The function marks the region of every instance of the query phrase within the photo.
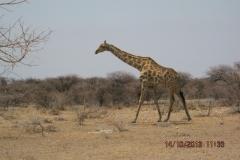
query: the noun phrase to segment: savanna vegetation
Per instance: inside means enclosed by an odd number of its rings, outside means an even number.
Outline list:
[[[40,79],[30,78],[18,80],[9,78],[1,77],[0,80],[0,102],[2,107],[13,106],[22,106],[25,104],[35,104],[40,108],[53,108],[63,110],[67,107],[78,105],[108,107],[115,106],[120,107],[133,105],[137,104],[140,94],[140,84],[139,79],[130,73],[121,71],[109,73],[106,77],[100,77],[82,78],[75,75],[69,75],[52,78]],[[180,72],[182,89],[187,100],[198,100],[207,99],[210,106],[214,104],[218,106],[239,106],[240,96],[240,62],[235,62],[233,66],[225,65],[220,65],[212,67],[206,72],[208,76],[201,78],[193,78],[190,73]],[[163,89],[159,89],[157,92],[158,98],[163,101],[168,99],[168,93]],[[147,94],[146,99],[147,103],[151,101],[151,97]]]

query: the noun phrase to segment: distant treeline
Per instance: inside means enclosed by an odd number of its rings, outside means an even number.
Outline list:
[[[43,80],[32,78],[28,78],[24,80],[17,80],[0,77],[0,104],[2,107],[7,106],[14,106],[22,104],[35,104],[40,107],[49,108],[56,107],[59,109],[63,109],[67,106],[82,105],[87,105],[104,106],[108,107],[115,106],[128,106],[139,103],[138,102],[141,86],[139,79],[130,73],[122,71],[110,73],[105,77],[100,77],[82,78],[75,75],[68,75],[55,78],[47,78]],[[236,62],[233,66],[225,65],[219,65],[211,68],[206,72],[208,76],[201,78],[193,78],[190,73],[179,72],[181,79],[181,85],[186,99],[202,99],[211,98],[217,100],[222,99],[226,105],[230,106],[235,105],[239,106],[240,98],[240,62]],[[163,89],[157,89],[157,95],[159,99],[168,99],[168,93]],[[148,93],[146,99],[148,102],[151,98]]]

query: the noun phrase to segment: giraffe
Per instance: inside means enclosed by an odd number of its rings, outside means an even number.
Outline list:
[[[95,52],[95,54],[97,54],[101,52],[108,51],[112,53],[117,57],[124,62],[137,69],[140,71],[141,93],[139,100],[138,109],[135,117],[132,123],[136,123],[136,121],[138,117],[141,106],[144,100],[144,96],[146,95],[146,91],[149,90],[152,96],[158,112],[159,117],[158,122],[161,122],[162,115],[161,114],[159,107],[158,101],[156,95],[156,90],[158,87],[161,88],[166,88],[169,94],[170,98],[170,104],[167,117],[164,121],[165,123],[169,120],[172,109],[173,104],[175,100],[174,95],[175,93],[182,103],[189,121],[191,118],[188,112],[186,105],[185,99],[180,87],[180,79],[178,73],[173,69],[164,67],[156,63],[152,58],[148,57],[144,57],[138,56],[125,52],[110,44],[106,43],[106,39],[99,47]]]

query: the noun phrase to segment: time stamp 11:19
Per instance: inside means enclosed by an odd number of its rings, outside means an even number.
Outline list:
[[[224,148],[225,144],[225,142],[223,141],[204,141],[206,142],[200,141],[167,141],[165,142],[166,148],[171,148],[175,147],[180,148],[200,148],[204,147],[209,148]]]

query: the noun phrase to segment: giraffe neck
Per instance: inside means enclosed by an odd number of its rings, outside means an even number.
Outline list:
[[[108,51],[109,51],[115,55],[117,57],[124,62],[137,69],[140,71],[142,70],[142,60],[140,56],[136,56],[132,54],[125,52],[112,45],[108,45]]]

